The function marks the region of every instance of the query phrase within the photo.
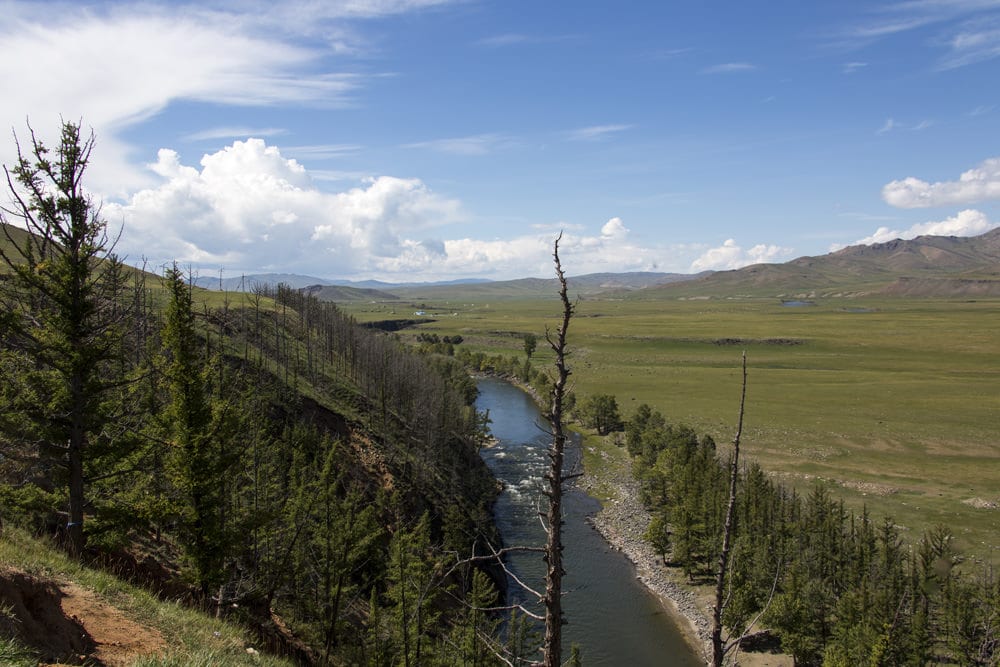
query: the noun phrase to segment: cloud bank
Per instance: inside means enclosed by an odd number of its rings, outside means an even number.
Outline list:
[[[267,271],[284,271],[329,277],[376,278],[390,281],[433,280],[475,277],[502,279],[551,275],[552,242],[561,229],[566,230],[560,249],[573,273],[681,270],[696,249],[684,246],[650,246],[634,240],[621,217],[609,218],[594,235],[567,224],[551,225],[511,239],[475,239],[469,233],[477,224],[459,201],[435,192],[419,179],[388,176],[366,177],[355,187],[336,192],[324,191],[304,166],[261,139],[252,138],[203,157],[198,166],[184,165],[175,151],[162,148],[148,170],[156,185],[139,191],[122,203],[106,203],[102,213],[112,227],[124,226],[118,250],[136,264],[144,258],[154,268],[173,261],[215,273],[221,268],[229,275]],[[760,245],[744,254],[758,262],[769,254]]]
[[[0,79],[13,94],[0,97],[0,126],[27,136],[26,117],[50,144],[58,138],[46,130],[58,127],[60,113],[66,120],[82,120],[87,128],[93,127],[100,143],[88,173],[88,186],[105,196],[120,197],[150,184],[133,166],[134,156],[122,133],[164,110],[169,104],[183,100],[241,106],[279,106],[312,105],[332,108],[352,104],[355,93],[365,82],[359,73],[324,70],[324,59],[334,52],[328,39],[318,36],[312,41],[293,43],[286,31],[312,26],[312,31],[340,17],[366,18],[434,6],[439,1],[390,1],[259,4],[259,12],[234,13],[207,9],[195,4],[149,4],[93,6],[58,4],[50,11],[40,11],[37,4],[5,3],[5,20],[0,25]],[[12,165],[15,157],[8,141],[0,145],[0,160]],[[273,136],[284,131],[277,127],[259,130],[254,136]],[[213,138],[235,129],[206,130],[200,138]]]
[[[163,148],[149,169],[162,180],[157,187],[139,191],[124,204],[106,204],[104,212],[109,222],[124,221],[126,232],[121,242],[130,256],[244,267],[277,268],[308,262],[313,272],[373,270],[382,259],[393,258],[410,249],[407,235],[424,233],[434,227],[462,219],[460,203],[433,193],[419,180],[384,176],[367,179],[362,186],[338,193],[325,193],[316,187],[302,165],[281,155],[279,150],[260,139],[248,139],[202,158],[200,169],[181,164],[176,152]],[[310,253],[316,253],[317,260],[308,259]]]
[[[891,229],[885,226],[881,226],[871,235],[856,241],[852,245],[869,245],[886,242],[898,239],[911,239],[924,235],[965,237],[983,234],[997,227],[998,223],[992,223],[984,213],[973,209],[965,209],[953,216],[940,221],[932,221],[915,224],[904,230]],[[841,249],[848,246],[838,244],[830,247],[831,252]]]
[[[983,161],[980,165],[961,174],[958,180],[930,183],[914,177],[891,181],[881,189],[883,200],[894,207],[911,209],[953,205],[965,205],[981,201],[1000,199],[1000,158],[991,158]]]
[[[711,270],[731,270],[758,263],[773,263],[789,257],[793,253],[792,249],[774,245],[758,244],[746,250],[739,246],[734,239],[727,239],[722,246],[708,249],[699,257],[691,263],[690,270],[696,272]]]

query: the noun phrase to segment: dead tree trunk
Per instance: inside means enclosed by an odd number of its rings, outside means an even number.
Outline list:
[[[733,450],[730,465],[729,496],[724,525],[723,538],[716,581],[712,631],[713,667],[722,667],[725,651],[722,639],[722,616],[724,608],[723,598],[733,531],[738,475],[738,467],[739,451],[743,422],[747,380],[746,355],[744,351],[742,362],[742,389],[737,429],[733,444]]]
[[[549,451],[550,466],[546,478],[548,484],[545,494],[548,499],[548,510],[546,514],[547,540],[544,559],[546,563],[545,614],[545,631],[543,643],[543,666],[548,667],[561,667],[562,626],[565,622],[561,605],[563,568],[562,563],[563,548],[562,539],[562,498],[564,480],[563,467],[566,436],[563,423],[563,404],[570,372],[566,363],[566,335],[575,308],[569,299],[567,284],[558,253],[561,234],[554,244],[553,254],[556,272],[560,285],[559,293],[563,308],[562,321],[554,336],[546,332],[546,339],[555,354],[556,376],[552,391],[550,409],[546,415],[551,427],[552,442]]]

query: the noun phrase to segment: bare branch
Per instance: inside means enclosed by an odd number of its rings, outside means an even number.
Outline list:
[[[747,378],[746,351],[742,356],[742,386],[737,429],[733,442],[733,449],[730,465],[729,496],[724,525],[722,545],[719,560],[715,590],[715,603],[713,609],[712,643],[714,667],[722,667],[725,653],[722,638],[722,616],[725,604],[723,598],[726,578],[728,571],[729,559],[734,523],[736,496],[737,491],[739,450],[744,418]]]

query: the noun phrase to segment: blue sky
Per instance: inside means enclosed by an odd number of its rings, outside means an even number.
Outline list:
[[[563,261],[570,274],[650,270],[687,273],[825,253],[844,246],[926,234],[974,235],[990,230],[1000,222],[1000,0],[903,0],[892,2],[534,2],[481,0],[330,0],[326,2],[58,3],[0,2],[1,123],[23,137],[27,118],[40,136],[53,137],[63,116],[93,128],[98,142],[87,180],[111,227],[124,226],[118,252],[155,267],[174,259],[207,275],[279,271],[345,279],[424,280],[550,276],[552,240],[563,230]],[[9,166],[14,157],[12,140],[0,143],[0,158]]]

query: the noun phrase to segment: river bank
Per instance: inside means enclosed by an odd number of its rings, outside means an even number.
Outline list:
[[[591,518],[590,523],[612,547],[622,552],[635,567],[637,579],[649,590],[658,597],[665,611],[675,618],[690,646],[710,663],[711,649],[711,625],[705,604],[694,590],[679,581],[680,577],[664,566],[663,561],[643,537],[651,517],[640,501],[637,482],[615,466],[605,466],[597,473],[588,472],[577,482],[581,489],[589,492],[600,484],[602,492],[610,497],[599,512]]]
[[[592,495],[606,498],[600,511],[588,519],[589,523],[612,548],[622,553],[635,566],[637,580],[659,599],[661,607],[676,623],[688,645],[709,664],[711,655],[710,599],[706,597],[700,599],[697,590],[683,583],[683,575],[664,566],[662,559],[643,538],[651,517],[640,501],[638,484],[631,476],[631,466],[627,459],[616,464],[584,467],[584,475],[576,481],[578,488]],[[518,378],[493,376],[515,386],[526,393],[539,408],[544,404],[541,397],[533,387],[524,383]],[[602,453],[606,461],[608,454]],[[600,493],[591,493],[599,489]]]

